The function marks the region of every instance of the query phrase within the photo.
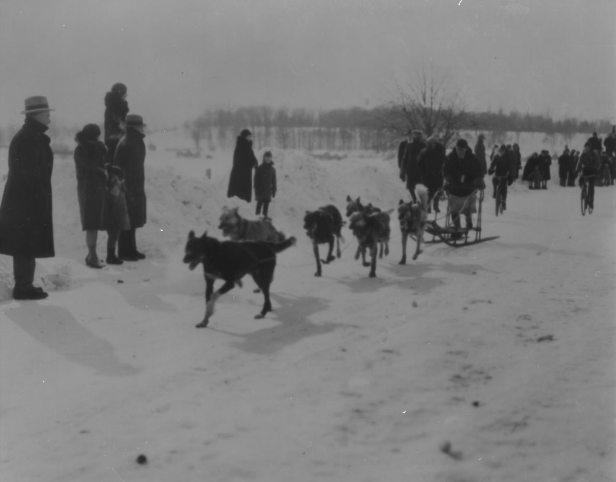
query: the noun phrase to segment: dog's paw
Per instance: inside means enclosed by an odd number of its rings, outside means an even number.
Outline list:
[[[260,313],[256,315],[255,315],[254,319],[262,319],[266,316],[265,315]]]
[[[316,272],[314,276],[317,277],[321,277],[322,273],[319,271],[320,272]]]
[[[364,262],[362,263],[364,267],[370,267],[371,265],[372,264],[368,262]]]
[[[400,259],[399,265],[405,265],[406,263],[406,259],[402,259],[401,261]]]
[[[207,327],[208,323],[208,321],[205,321],[205,320],[200,323],[196,325],[196,328],[203,328]]]

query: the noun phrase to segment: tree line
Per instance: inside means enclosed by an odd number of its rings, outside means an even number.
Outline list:
[[[381,151],[392,149],[409,128],[420,128],[428,135],[437,134],[449,141],[458,131],[492,132],[498,138],[498,133],[514,132],[544,133],[549,136],[561,135],[566,141],[578,133],[610,133],[612,126],[608,120],[590,121],[568,118],[554,121],[549,115],[523,114],[516,112],[468,112],[461,109],[442,112],[443,122],[430,124],[426,117],[430,115],[435,118],[435,112],[432,108],[414,111],[422,106],[402,106],[398,102],[369,109],[358,107],[318,111],[301,108],[274,108],[263,106],[208,110],[195,119],[184,123],[183,127],[193,140],[198,151],[205,147],[212,150],[218,147],[225,149],[234,146],[237,135],[244,128],[250,129],[256,144],[288,149],[367,150]]]

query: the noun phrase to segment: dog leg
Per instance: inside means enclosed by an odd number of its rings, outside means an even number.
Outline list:
[[[326,261],[324,261],[326,264],[330,262],[335,260],[335,259],[332,253],[333,253],[334,243],[334,238],[332,237],[328,244],[329,246],[328,253]]]
[[[337,258],[340,259],[341,257],[340,241],[340,237],[338,236],[336,236],[337,252]]]
[[[215,304],[218,298],[223,294],[231,290],[234,286],[234,281],[226,281],[224,285],[218,290],[211,295],[206,303],[206,309],[204,318],[202,322],[196,325],[197,328],[202,328],[207,327],[210,319],[214,312]]]
[[[313,251],[315,258],[317,266],[317,270],[314,276],[319,278],[322,274],[321,264],[318,245],[316,242],[313,242]]]
[[[413,257],[413,261],[417,259],[419,254],[422,253],[421,247],[421,243],[423,235],[422,231],[418,227],[416,234],[416,250]]]
[[[377,248],[376,244],[370,249],[371,257],[371,265],[370,263],[371,269],[369,275],[369,277],[373,278],[376,277],[376,266],[377,252],[378,248]]]
[[[402,232],[402,258],[399,263],[401,265],[405,265],[406,263],[406,254],[407,240],[408,236],[406,232]]]
[[[272,281],[273,277],[273,267],[272,269],[272,273],[265,275],[263,280],[260,279],[259,282],[262,292],[264,296],[264,304],[261,312],[253,317],[256,319],[263,319],[268,312],[272,311],[272,308],[270,298],[270,285]]]

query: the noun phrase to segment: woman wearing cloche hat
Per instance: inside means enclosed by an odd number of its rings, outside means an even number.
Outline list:
[[[54,157],[50,145],[50,139],[45,133],[50,122],[50,109],[46,96],[34,96],[25,99],[25,110],[21,113],[26,115],[24,124],[11,141],[8,156],[9,170],[0,207],[0,254],[12,256],[15,284],[12,297],[17,300],[40,300],[49,296],[42,289],[33,285],[36,264],[35,258],[55,257],[52,211],[52,193],[51,180]]]

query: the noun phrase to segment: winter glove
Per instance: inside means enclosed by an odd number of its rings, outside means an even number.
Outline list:
[[[511,186],[513,183],[514,182],[513,179],[509,179],[507,183],[508,186]]]
[[[406,179],[406,177],[404,171],[400,171],[400,176],[399,176],[402,182],[403,180],[403,183]]]
[[[491,167],[488,171],[488,174],[491,175],[494,173],[494,169],[492,168]]]

